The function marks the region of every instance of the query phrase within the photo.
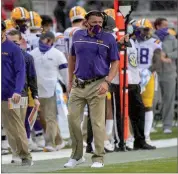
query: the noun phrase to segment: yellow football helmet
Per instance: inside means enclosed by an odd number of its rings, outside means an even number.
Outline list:
[[[176,36],[176,31],[172,29],[168,29],[168,33],[171,35]]]
[[[11,13],[11,19],[15,21],[18,20],[29,20],[30,18],[29,13],[25,8],[21,7],[17,7],[13,9]]]
[[[16,25],[13,20],[9,19],[8,19],[4,21],[6,25],[6,30],[9,30],[17,28],[16,27]]]
[[[42,20],[40,16],[37,12],[31,11],[29,12],[30,18],[30,24],[29,28],[32,29],[40,29],[41,28],[41,24]]]
[[[107,9],[105,9],[104,12],[109,16],[111,16],[115,21],[115,10],[111,8]]]
[[[84,19],[86,14],[86,12],[84,8],[80,6],[75,6],[72,8],[71,9],[69,13],[69,15],[71,22],[72,22],[77,19]]]
[[[145,18],[144,19],[138,20],[136,23],[136,27],[141,28],[146,28],[153,29],[152,23],[150,22],[151,21]]]

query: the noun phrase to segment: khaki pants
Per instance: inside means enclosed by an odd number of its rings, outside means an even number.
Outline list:
[[[86,142],[87,142],[87,126],[88,120],[88,116],[84,115],[83,118],[82,129],[83,141]]]
[[[93,156],[92,157],[92,161],[95,162],[103,162],[104,150],[105,127],[105,99],[106,95],[98,95],[98,91],[97,89],[99,86],[104,80],[105,79],[101,79],[91,83],[91,84],[85,86],[85,88],[83,89],[76,87],[72,87],[70,95],[68,107],[69,113],[68,117],[70,134],[72,141],[72,151],[71,158],[76,160],[80,159],[83,155],[83,138],[81,128],[81,121],[80,117],[83,111],[85,105],[88,103],[90,111],[90,115],[93,133],[94,137],[95,151]]]
[[[46,136],[45,135],[46,144],[44,145],[54,147],[62,143],[62,139],[61,137],[59,128],[57,120],[57,111],[56,98],[54,95],[53,97],[47,98],[40,98],[40,109],[41,115],[45,118],[46,124],[46,132],[45,130]]]
[[[20,108],[20,112],[21,118],[24,124],[25,124],[25,120],[26,116],[27,108]]]
[[[1,105],[2,111],[2,121],[3,127],[6,133],[9,144],[12,149],[13,153],[17,154],[20,158],[31,159],[31,156],[29,152],[28,151],[28,142],[26,134],[26,132],[23,119],[22,120],[21,109],[8,109],[8,102],[6,101],[2,101]]]

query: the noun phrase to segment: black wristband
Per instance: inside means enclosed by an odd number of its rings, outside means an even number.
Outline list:
[[[111,81],[110,83],[109,81],[105,79],[105,81],[108,85],[109,87],[111,85]]]
[[[34,99],[39,99],[39,97],[38,96],[34,96]]]

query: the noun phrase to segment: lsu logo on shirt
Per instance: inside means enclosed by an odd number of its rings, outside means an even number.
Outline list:
[[[97,43],[103,44],[103,41],[101,40],[97,40]]]
[[[137,58],[135,54],[136,53],[130,53],[130,55],[128,57],[128,61],[130,65],[131,66],[135,68],[137,67]]]
[[[2,55],[4,55],[8,56],[8,53],[6,52],[2,52]]]

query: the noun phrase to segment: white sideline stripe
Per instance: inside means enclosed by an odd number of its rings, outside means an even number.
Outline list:
[[[34,161],[46,160],[53,159],[59,159],[67,157],[69,158],[71,154],[71,149],[62,149],[62,150],[55,152],[32,152],[32,157]],[[177,146],[177,138],[172,138],[174,139],[170,139],[158,140],[152,141],[152,143],[151,144],[156,146],[158,148],[163,148]],[[8,155],[2,155],[2,161],[1,159],[2,164],[9,164],[11,163],[12,155],[10,154]]]
[[[58,159],[68,157],[70,157],[71,153],[71,149],[62,149],[62,150],[55,152],[33,152],[31,153],[33,161],[47,160],[54,159]],[[2,161],[1,159],[2,164],[10,164],[12,159],[12,155],[10,154],[8,155],[2,155]]]
[[[171,139],[157,140],[151,142],[153,143],[150,143],[158,148],[162,148],[176,146],[178,145],[177,138],[173,138]]]

